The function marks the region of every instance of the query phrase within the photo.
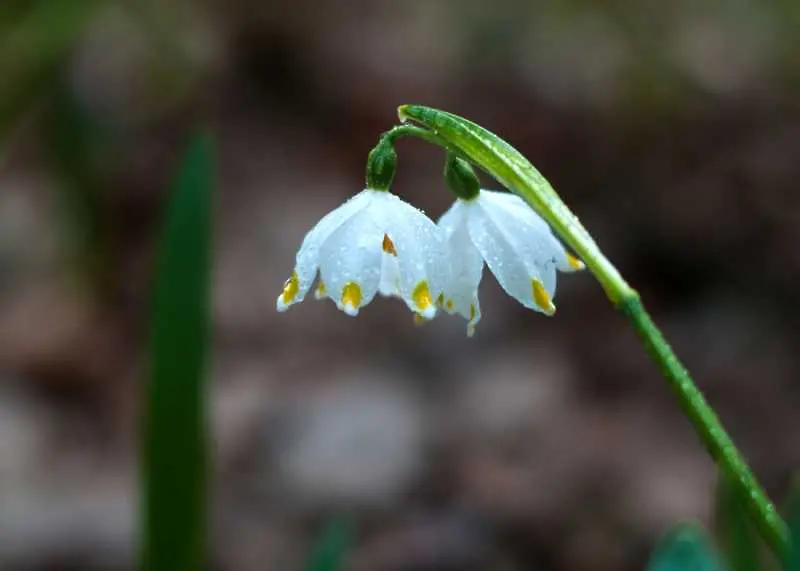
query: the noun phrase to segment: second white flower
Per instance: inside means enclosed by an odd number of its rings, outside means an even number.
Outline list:
[[[443,293],[442,306],[449,313],[458,313],[468,319],[468,335],[472,335],[481,316],[477,293],[485,262],[505,291],[526,307],[551,316],[555,311],[556,271],[575,271],[583,268],[583,263],[568,253],[545,222],[519,197],[510,193],[481,190],[475,198],[468,200],[458,199],[442,217],[438,224],[445,234],[452,269]]]

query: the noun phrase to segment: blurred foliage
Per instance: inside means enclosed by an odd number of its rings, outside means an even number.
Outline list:
[[[724,475],[720,473],[717,488],[715,523],[715,530],[718,542],[728,564],[730,571],[756,571],[760,568],[759,561],[759,547],[758,536],[748,519],[747,510],[733,488]]]
[[[60,200],[63,223],[67,225],[65,232],[69,239],[69,249],[79,276],[83,276],[96,294],[101,296],[115,290],[113,281],[120,275],[112,268],[115,262],[111,232],[113,214],[102,184],[102,175],[105,167],[109,164],[107,152],[103,152],[108,141],[101,128],[87,109],[67,88],[62,81],[57,84],[52,99],[50,129],[47,134],[49,155]]]
[[[344,562],[347,554],[352,546],[354,533],[352,521],[340,516],[331,520],[318,536],[309,555],[305,571],[336,571],[344,568]]]
[[[647,571],[723,571],[723,566],[707,534],[698,526],[691,524],[679,526],[667,534],[655,549],[648,564]]]
[[[0,5],[0,68],[3,72],[3,80],[0,84],[0,144],[5,142],[8,131],[30,106],[51,89],[58,80],[59,73],[69,50],[80,35],[89,19],[101,3],[94,0],[43,0],[34,2],[23,0],[8,0]]]
[[[788,561],[785,564],[787,571],[800,571],[800,479],[796,478],[786,509],[786,517],[790,527],[791,533],[792,551],[787,557]]]
[[[167,211],[157,267],[151,331],[150,372],[144,402],[142,465],[144,491],[142,529],[142,569],[149,571],[174,571],[202,569],[206,556],[207,467],[209,440],[207,434],[205,370],[209,332],[209,297],[211,266],[212,197],[214,184],[214,163],[211,139],[206,136],[196,136],[182,162]]]

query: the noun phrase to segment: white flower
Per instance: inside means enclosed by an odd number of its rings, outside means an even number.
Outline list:
[[[330,297],[342,311],[353,317],[378,294],[402,298],[410,309],[422,318],[431,319],[436,315],[436,300],[441,291],[448,272],[442,233],[435,223],[418,210],[387,191],[380,191],[367,188],[322,218],[306,236],[296,257],[295,269],[277,300],[277,311],[284,311],[293,304],[302,301],[312,285],[318,270],[321,277],[316,293],[317,298]]]
[[[469,336],[474,334],[475,327],[481,316],[477,293],[485,261],[505,291],[527,307],[552,316],[556,310],[552,301],[556,288],[556,271],[575,271],[583,268],[583,263],[569,254],[553,234],[548,224],[533,211],[520,197],[510,193],[481,190],[475,198],[470,200],[458,199],[437,223],[445,233],[450,261],[451,273],[444,288],[442,306],[449,314],[458,313],[469,320],[467,330]]]

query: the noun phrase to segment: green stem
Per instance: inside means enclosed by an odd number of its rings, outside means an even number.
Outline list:
[[[619,302],[618,308],[632,323],[651,357],[655,361],[677,398],[681,408],[694,426],[708,452],[730,480],[734,483],[749,509],[752,518],[761,535],[775,553],[781,556],[788,553],[790,544],[788,528],[765,493],[715,413],[693,381],[691,377],[645,309],[636,293]]]
[[[399,108],[400,119],[414,121],[423,127],[405,124],[387,132],[386,137],[415,136],[441,146],[478,166],[521,197],[554,228],[561,237],[581,258],[600,283],[609,298],[631,321],[649,353],[669,383],[681,407],[713,459],[730,479],[749,512],[760,534],[780,559],[791,550],[788,529],[778,514],[714,412],[642,305],[637,292],[629,285],[605,256],[574,214],[566,206],[550,184],[527,159],[507,143],[481,126],[450,113],[416,105],[404,105]]]

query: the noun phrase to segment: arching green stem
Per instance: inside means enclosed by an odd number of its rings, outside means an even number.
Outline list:
[[[761,535],[779,558],[791,550],[788,529],[722,425],[717,416],[644,308],[636,291],[628,284],[605,256],[574,214],[570,211],[547,180],[519,152],[494,134],[474,123],[449,113],[418,105],[403,105],[398,110],[401,121],[414,121],[417,125],[405,123],[384,134],[393,141],[400,136],[414,136],[438,145],[476,165],[523,198],[533,209],[549,223],[560,236],[578,255],[598,280],[611,301],[631,322],[649,353],[669,383],[681,407],[715,462],[734,484]]]

